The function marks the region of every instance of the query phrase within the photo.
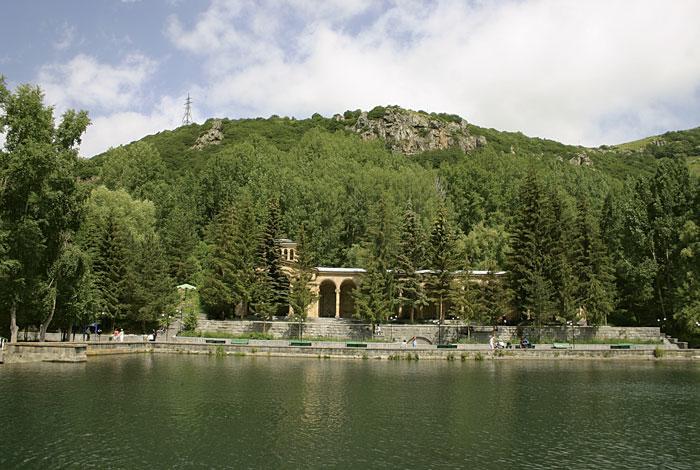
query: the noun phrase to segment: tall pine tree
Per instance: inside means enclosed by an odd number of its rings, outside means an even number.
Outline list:
[[[396,267],[396,281],[399,304],[402,312],[408,309],[410,320],[413,324],[415,311],[427,305],[427,297],[420,278],[416,271],[421,269],[425,262],[425,241],[412,205],[409,199],[405,212],[400,236]]]

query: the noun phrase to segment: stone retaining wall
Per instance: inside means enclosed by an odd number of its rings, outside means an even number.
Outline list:
[[[540,329],[530,327],[498,326],[496,334],[498,340],[516,342],[523,333],[534,342],[588,341],[593,340],[616,340],[661,341],[660,327],[612,327],[608,326],[588,327],[544,327]],[[389,324],[381,326],[381,336],[391,341],[406,339],[414,337],[424,338],[432,344],[437,343],[441,336],[442,342],[456,342],[469,337],[477,342],[486,343],[494,329],[489,326],[468,326],[462,323],[452,322],[440,326],[432,324],[408,325]],[[286,338],[297,337],[299,333],[298,323],[279,321],[271,322],[249,321],[231,321],[199,320],[198,330],[239,335],[256,332],[266,332],[274,338]],[[371,325],[344,321],[321,321],[303,323],[303,336],[312,337],[339,338],[353,340],[365,340],[373,337]]]
[[[87,359],[87,345],[84,343],[9,343],[5,345],[4,356],[4,362],[9,363],[32,362],[85,362]]]
[[[397,348],[397,344],[368,344],[366,348],[351,348],[342,343],[314,343],[310,346],[291,346],[288,341],[271,341],[245,345],[221,344],[207,344],[202,342],[122,343],[91,343],[88,347],[88,356],[108,355],[124,353],[167,353],[279,357],[292,357],[378,359],[414,360],[419,359],[461,360],[488,359],[643,359],[654,360],[654,348],[641,344],[629,350],[613,350],[596,347],[592,348],[578,348],[566,350],[554,350],[546,346],[525,350],[486,350],[480,345],[461,345],[456,349],[438,349],[434,346],[402,347]],[[663,359],[679,360],[677,359],[694,360],[699,351],[674,349],[665,351]]]

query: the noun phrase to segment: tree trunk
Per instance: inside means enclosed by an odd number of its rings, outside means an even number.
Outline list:
[[[414,322],[414,311],[415,309],[413,305],[411,305],[410,310],[410,323],[413,324]]]
[[[57,295],[54,295],[52,302],[52,306],[48,318],[44,322],[40,324],[40,331],[39,342],[45,342],[45,338],[48,327],[52,320],[54,316],[55,312],[57,299]]]
[[[69,322],[67,330],[66,339],[66,341],[70,342],[71,340],[71,336],[73,333],[73,319],[70,319]]]
[[[441,295],[439,302],[439,313],[440,323],[443,323],[444,321],[444,310],[443,299]]]
[[[10,342],[15,344],[17,341],[19,328],[18,328],[16,320],[16,310],[17,306],[14,300],[11,305],[10,314],[10,322],[11,320],[10,329],[11,333]]]

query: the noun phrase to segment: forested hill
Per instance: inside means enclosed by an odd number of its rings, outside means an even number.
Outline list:
[[[4,191],[0,215],[1,268],[18,271],[7,279],[24,279],[5,297],[23,325],[47,325],[41,314],[54,295],[57,323],[67,326],[100,318],[145,328],[173,311],[173,286],[186,282],[196,286],[205,312],[220,319],[232,317],[237,305],[262,318],[283,310],[310,295],[298,278],[289,292],[278,268],[274,240],[282,237],[301,241],[304,266],[357,266],[369,270],[356,294],[357,316],[373,322],[385,322],[399,304],[421,313],[425,305],[448,302],[441,312],[488,324],[505,314],[515,321],[574,320],[582,311],[591,324],[654,325],[667,317],[670,329],[692,336],[700,317],[700,188],[687,166],[698,158],[697,129],[665,135],[647,142],[592,149],[478,127],[457,116],[390,107],[298,120],[274,116],[267,119],[214,119],[149,136],[88,160],[77,159],[66,129],[81,133],[88,117],[69,113],[55,130],[38,89],[22,87],[16,93],[4,92],[8,112],[39,109],[37,120],[47,131],[28,136],[7,119],[8,148],[0,160],[3,179],[11,183]],[[458,286],[446,274],[469,269],[508,270],[506,282],[488,282],[477,292]],[[56,167],[41,173],[25,172],[25,149],[45,149],[36,154]],[[33,208],[37,237],[27,238],[27,208]],[[404,273],[434,272],[420,283]],[[44,250],[43,234],[51,240],[60,250]],[[45,268],[33,258],[30,253],[46,253]],[[36,250],[12,243],[36,239]],[[52,291],[53,276],[60,276],[62,284]],[[55,201],[68,194],[73,198],[59,205]],[[35,297],[24,292],[46,292]]]
[[[92,226],[105,227],[105,211],[117,214],[112,223],[130,225],[137,235],[144,220],[134,217],[136,204],[152,204],[152,223],[174,282],[190,282],[200,287],[205,309],[219,316],[230,316],[234,303],[224,300],[244,282],[216,278],[215,267],[228,266],[255,266],[254,253],[267,230],[272,206],[280,209],[274,232],[279,237],[298,239],[304,229],[306,251],[316,265],[374,267],[379,256],[384,267],[402,266],[408,252],[415,254],[411,267],[435,269],[433,231],[444,222],[451,241],[449,268],[507,269],[510,273],[506,303],[489,311],[507,311],[516,318],[527,310],[537,318],[570,317],[583,306],[593,323],[656,324],[660,316],[682,315],[677,328],[691,328],[700,308],[697,249],[700,205],[697,178],[687,172],[698,156],[698,129],[672,133],[643,142],[594,148],[565,145],[554,141],[478,127],[454,115],[409,111],[394,107],[377,107],[368,112],[350,111],[328,118],[317,115],[303,121],[274,116],[267,119],[214,119],[159,133],[80,163],[82,180],[97,188],[88,202],[99,216]],[[414,214],[417,225],[407,233],[408,214]],[[477,317],[487,310],[480,308],[472,311]]]
[[[527,137],[521,133],[505,132],[478,127],[455,115],[406,110],[394,106],[382,107],[378,106],[368,112],[357,110],[325,118],[317,114],[308,119],[299,120],[282,117],[231,120],[227,119],[211,119],[200,125],[194,124],[144,137],[141,141],[154,146],[159,152],[167,169],[176,173],[199,170],[211,155],[224,153],[232,146],[253,138],[263,138],[280,151],[288,151],[298,144],[304,135],[311,130],[322,130],[331,133],[355,134],[363,140],[380,139],[389,150],[414,156],[426,157],[437,165],[446,159],[459,157],[463,154],[516,155],[528,158],[540,158],[587,164],[595,161],[604,170],[622,177],[650,170],[650,157],[659,158],[667,153],[679,151],[690,157],[700,156],[700,128],[670,133],[616,146],[603,146],[595,148],[567,145],[551,140]],[[220,131],[219,138],[211,140],[215,145],[206,145],[207,132],[218,122]],[[109,152],[93,157],[91,163],[99,166]],[[195,146],[200,137],[204,137],[204,146]],[[667,140],[672,145],[664,146]]]

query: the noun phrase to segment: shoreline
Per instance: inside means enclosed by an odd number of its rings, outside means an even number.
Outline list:
[[[551,345],[541,344],[532,349],[501,349],[491,350],[484,344],[459,344],[450,348],[422,345],[415,347],[408,345],[404,347],[401,343],[354,343],[308,342],[303,345],[293,345],[293,341],[271,340],[252,340],[247,344],[213,343],[175,341],[104,343],[20,343],[5,345],[4,363],[55,362],[82,363],[92,357],[131,354],[189,354],[212,355],[219,357],[232,356],[273,357],[300,357],[322,359],[386,360],[435,360],[458,361],[507,360],[587,360],[618,361],[640,360],[647,361],[700,361],[700,349],[665,349],[649,347],[645,345],[631,345],[629,349],[606,349],[601,345],[576,345],[567,349],[553,349]]]

